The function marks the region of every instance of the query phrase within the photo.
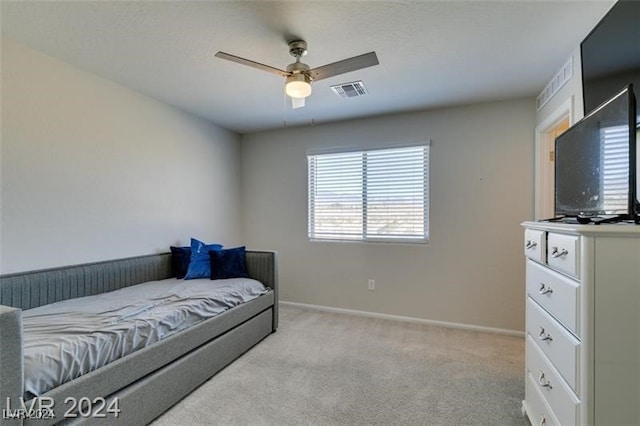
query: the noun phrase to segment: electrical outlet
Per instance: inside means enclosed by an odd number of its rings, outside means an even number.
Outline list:
[[[375,280],[373,279],[368,279],[368,290],[370,291],[374,291],[375,289]]]

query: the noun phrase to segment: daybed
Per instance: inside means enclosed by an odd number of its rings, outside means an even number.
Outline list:
[[[0,420],[0,425],[33,424],[44,426],[61,422],[65,424],[91,424],[144,425],[152,420],[264,338],[276,330],[278,324],[277,253],[264,251],[246,251],[246,260],[249,277],[259,281],[268,288],[265,294],[210,318],[59,386],[32,400],[25,390],[22,319],[23,311],[60,301],[105,293],[131,286],[172,277],[171,253],[144,256],[0,276],[0,406],[3,410]],[[6,419],[15,411],[6,411],[9,404],[11,410],[24,406],[37,408],[40,401],[49,404],[54,401],[55,419]],[[118,418],[105,409],[117,398]],[[69,412],[70,405],[77,402],[85,403],[82,409]],[[97,417],[96,414],[107,414],[106,418]]]

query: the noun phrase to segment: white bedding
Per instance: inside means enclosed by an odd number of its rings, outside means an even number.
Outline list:
[[[64,383],[96,369],[139,349],[145,347],[238,305],[269,292],[260,282],[246,277],[220,280],[199,279],[189,280],[170,279],[141,284],[98,295],[67,300],[24,311],[23,317],[25,372],[25,395],[38,396]]]

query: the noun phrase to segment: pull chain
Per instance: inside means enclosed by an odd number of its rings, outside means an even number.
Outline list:
[[[283,89],[283,127],[286,128],[287,126],[287,96]]]

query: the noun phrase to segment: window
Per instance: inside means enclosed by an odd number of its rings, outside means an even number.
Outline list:
[[[423,242],[428,241],[428,211],[429,191],[428,180],[429,148],[428,143],[416,146],[387,149],[308,155],[308,235],[311,240],[333,240]]]

